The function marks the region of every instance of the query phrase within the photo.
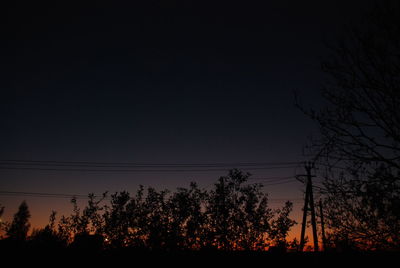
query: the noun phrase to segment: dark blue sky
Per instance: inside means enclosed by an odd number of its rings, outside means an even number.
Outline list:
[[[147,4],[118,4],[113,1],[84,6],[53,4],[49,6],[38,6],[36,2],[27,5],[17,4],[3,10],[1,44],[1,103],[0,159],[161,163],[267,162],[282,161],[303,161],[302,148],[314,130],[311,122],[294,107],[294,89],[307,105],[319,106],[321,102],[318,92],[324,84],[324,77],[319,68],[321,59],[328,57],[329,53],[324,44],[324,40],[335,40],[345,25],[358,20],[370,1],[281,1],[259,3],[214,1],[209,4],[203,1],[142,1]],[[110,174],[0,170],[2,190],[77,193],[130,190],[141,184],[172,188],[188,185],[189,180],[197,180],[201,186],[207,185],[225,173]],[[301,196],[300,186],[290,184],[272,189],[272,196]],[[286,170],[253,172],[255,176],[291,176],[297,171],[292,168]],[[10,199],[0,196],[0,203],[13,204]]]

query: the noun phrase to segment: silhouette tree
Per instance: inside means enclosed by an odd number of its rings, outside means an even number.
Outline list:
[[[30,226],[29,219],[31,216],[27,204],[24,200],[20,205],[16,214],[14,214],[13,220],[6,233],[9,239],[17,241],[26,241],[28,231],[29,231]]]
[[[82,213],[82,218],[86,219],[85,222],[87,225],[86,232],[91,234],[96,233],[94,234],[99,234],[103,233],[104,219],[105,218],[101,215],[101,211],[105,208],[99,205],[107,198],[107,192],[104,192],[101,197],[97,200],[97,197],[92,193],[91,192],[88,196],[88,200],[87,205],[84,209]]]
[[[57,232],[55,228],[56,212],[52,211],[49,218],[49,223],[42,229],[34,229],[30,237],[30,243],[33,249],[37,251],[38,250],[55,251],[64,248],[66,245],[66,241],[62,239]]]
[[[59,235],[70,243],[71,248],[83,252],[88,251],[93,252],[97,252],[103,249],[104,235],[103,237],[104,228],[103,217],[100,212],[104,208],[99,205],[106,197],[108,193],[104,193],[100,199],[96,201],[96,197],[92,192],[88,196],[88,201],[86,206],[81,210],[78,205],[76,198],[72,198],[71,202],[73,206],[73,214],[69,217],[63,217],[59,224]]]
[[[215,249],[228,251],[237,250],[264,250],[270,245],[271,241],[277,243],[285,240],[288,232],[295,222],[288,218],[292,207],[289,202],[280,210],[271,210],[268,206],[268,196],[261,191],[262,185],[257,183],[251,184],[246,183],[250,175],[234,168],[227,176],[221,177],[210,192],[201,189],[193,181],[188,188],[179,188],[171,194],[167,189],[159,191],[149,186],[146,192],[141,185],[133,197],[127,191],[112,193],[110,203],[100,205],[106,197],[106,193],[98,199],[94,194],[89,194],[87,204],[82,210],[78,205],[76,198],[71,199],[72,211],[71,216],[62,216],[56,227],[56,212],[51,213],[48,226],[42,229],[34,230],[30,238],[30,245],[37,249],[59,249],[68,245],[73,250],[77,250],[81,253],[88,252],[97,252],[106,248],[118,249],[127,248],[143,249],[155,251],[183,251],[190,250]],[[8,235],[24,241],[29,227],[28,219],[30,215],[25,202],[23,202],[8,231]]]
[[[183,188],[178,188],[176,193],[175,193],[169,198],[168,203],[169,219],[170,229],[169,246],[175,249],[198,249],[202,247],[201,241],[204,241],[204,230],[206,227],[206,217],[202,208],[204,207],[206,194],[205,192],[199,189],[196,183],[192,182],[189,189]]]
[[[285,202],[285,206],[281,209],[276,210],[276,218],[272,220],[271,224],[270,237],[273,241],[275,246],[279,248],[286,249],[289,245],[288,240],[287,242],[286,238],[292,226],[294,226],[297,222],[289,218],[289,215],[292,210],[293,206],[293,204],[289,201]]]
[[[268,206],[268,200],[267,195],[261,192],[262,184],[252,184],[250,185],[243,185],[240,189],[240,197],[239,197],[241,213],[236,215],[242,215],[242,217],[236,219],[236,224],[242,227],[238,230],[239,238],[236,243],[239,249],[246,250],[263,250],[268,244],[269,237],[268,236],[271,226],[270,220],[273,218],[273,211]]]
[[[67,217],[63,215],[58,223],[57,233],[64,242],[65,240],[67,244],[71,243],[74,235],[74,230],[73,230],[71,221],[70,217]]]
[[[209,218],[208,229],[209,245],[213,246],[219,249],[225,250],[246,249],[246,250],[267,247],[268,233],[270,226],[270,220],[273,214],[267,205],[267,195],[262,193],[260,184],[244,185],[250,175],[235,169],[229,172],[228,176],[221,177],[215,185],[215,190],[212,190],[208,196],[207,213]]]
[[[225,250],[232,250],[234,247],[234,242],[236,239],[237,232],[235,232],[235,223],[236,205],[238,200],[237,193],[241,184],[246,181],[250,174],[243,174],[239,171],[235,170],[230,172],[229,175],[225,177],[220,177],[219,181],[215,185],[215,190],[211,191],[208,202],[208,208],[207,212],[210,218],[209,226],[210,238],[211,239],[210,244],[218,248]],[[237,217],[241,217],[238,214]]]
[[[71,200],[71,204],[73,205],[73,214],[70,216],[73,233],[76,235],[79,234],[87,233],[88,231],[88,227],[89,221],[88,217],[85,216],[87,215],[81,215],[81,210],[77,204],[77,200],[74,196]]]
[[[129,225],[128,226],[129,239],[128,244],[133,247],[142,249],[146,247],[146,240],[148,236],[147,229],[147,215],[148,211],[146,207],[146,201],[144,195],[144,188],[141,184],[134,197],[132,197],[130,201],[126,206],[128,221]]]
[[[311,147],[321,167],[325,167],[322,174],[325,178],[325,203],[327,223],[331,229],[338,237],[356,242],[364,247],[400,247],[400,212],[399,208],[400,186],[400,95],[400,5],[398,1],[383,1],[376,6],[357,27],[352,28],[338,44],[331,46],[332,58],[322,63],[323,70],[331,78],[323,93],[328,106],[319,111],[301,109],[318,124],[320,131],[320,140],[314,140]]]
[[[131,226],[130,222],[132,217],[133,203],[131,200],[129,192],[125,192],[116,193],[111,196],[111,207],[109,208],[107,207],[103,216],[104,218],[104,233],[108,240],[110,244],[114,247],[121,247],[127,244],[131,238],[130,227]]]
[[[77,200],[75,197],[71,199],[71,203],[73,206],[73,214],[67,217],[66,216],[62,216],[58,224],[58,234],[61,238],[69,243],[71,243],[76,235],[95,234],[101,234],[104,232],[103,227],[104,229],[103,217],[100,212],[105,208],[100,206],[100,204],[106,197],[108,193],[104,193],[100,199],[96,201],[96,196],[92,193],[88,195],[88,202],[86,207],[81,211],[78,205]]]
[[[170,220],[168,216],[168,206],[166,200],[166,195],[170,192],[166,190],[158,191],[150,186],[148,189],[143,211],[145,212],[145,218],[146,226],[142,226],[143,230],[145,230],[146,236],[145,242],[149,249],[155,250],[159,250],[164,249],[168,246],[169,238]]]

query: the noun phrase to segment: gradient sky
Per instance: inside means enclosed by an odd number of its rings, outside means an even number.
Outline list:
[[[0,159],[158,163],[207,163],[303,161],[302,148],[314,131],[313,124],[294,107],[293,90],[297,92],[306,105],[320,106],[322,102],[319,93],[325,78],[319,67],[321,60],[330,55],[323,41],[337,39],[345,26],[358,20],[372,1],[297,1],[279,0],[253,4],[243,1],[236,5],[233,1],[207,4],[203,1],[148,1],[144,4],[115,3],[84,5],[52,4],[48,6],[39,6],[35,3],[5,7],[2,15],[1,38]],[[111,174],[99,172],[71,172],[0,170],[0,190],[83,194],[95,192],[127,190],[133,192],[140,184],[172,189],[196,181],[205,188],[226,172],[202,172]],[[68,199],[26,198],[31,208],[33,225],[40,225],[46,220],[52,209],[67,211]],[[302,198],[302,185],[293,179],[293,183],[268,187],[271,198]],[[303,172],[301,166],[296,168],[252,171],[255,177],[291,176]],[[6,218],[16,211],[22,197],[0,196],[0,203],[6,206]],[[297,202],[293,216],[299,219],[301,202]]]

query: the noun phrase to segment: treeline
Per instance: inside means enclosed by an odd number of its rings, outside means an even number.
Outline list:
[[[124,191],[115,193],[109,197],[106,193],[101,197],[97,197],[93,194],[89,194],[88,202],[84,208],[80,208],[75,198],[71,199],[72,207],[72,214],[68,216],[63,216],[56,222],[56,212],[51,213],[48,225],[41,229],[33,230],[28,238],[30,215],[27,204],[23,202],[11,223],[3,223],[2,227],[5,234],[1,242],[19,244],[29,243],[38,247],[63,247],[101,249],[136,248],[134,249],[176,251],[214,249],[226,251],[244,250],[248,251],[265,250],[269,247],[284,249],[297,246],[288,243],[287,236],[291,228],[296,222],[289,217],[292,207],[292,203],[288,201],[279,209],[271,209],[268,205],[268,195],[262,192],[262,184],[256,183],[248,184],[249,174],[234,169],[230,171],[228,175],[220,178],[209,191],[201,189],[195,183],[191,183],[189,188],[178,188],[174,193],[166,190],[158,191],[151,187],[145,190],[141,185],[134,195]]]

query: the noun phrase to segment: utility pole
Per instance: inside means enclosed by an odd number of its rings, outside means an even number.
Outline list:
[[[305,176],[306,178],[306,189],[303,212],[303,219],[301,233],[300,246],[299,251],[303,251],[304,246],[305,242],[305,232],[307,220],[307,214],[309,209],[311,213],[311,220],[313,237],[314,247],[314,252],[318,251],[318,246],[317,227],[315,213],[314,199],[313,194],[312,179],[311,170],[314,166],[310,163],[309,163],[305,165],[306,173],[306,175],[299,175],[301,176]]]
[[[305,242],[305,232],[307,219],[307,215],[309,198],[308,184],[307,183],[306,189],[304,202],[303,213],[302,225],[301,232],[300,246],[299,251],[303,251],[304,246]]]
[[[319,202],[320,214],[321,225],[322,241],[324,252],[326,249],[326,239],[325,230],[324,221],[323,208],[322,201],[320,198]]]

